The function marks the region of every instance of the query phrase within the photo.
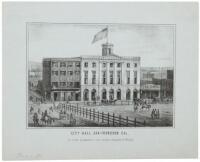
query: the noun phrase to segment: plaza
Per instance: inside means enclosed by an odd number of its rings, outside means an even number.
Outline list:
[[[146,127],[172,127],[173,125],[173,104],[170,103],[166,104],[151,104],[151,109],[149,110],[143,110],[139,109],[138,111],[134,111],[133,105],[132,104],[128,105],[111,105],[91,106],[84,106],[80,102],[79,107],[93,110],[94,108],[96,112],[103,112],[106,114],[113,114],[114,112],[115,116],[118,116],[127,117],[131,120],[137,119],[137,121],[143,122],[145,119],[146,123]],[[50,107],[54,107],[55,104],[54,112],[49,115],[54,118],[55,118],[55,122],[51,125],[47,125],[41,124],[40,127],[44,126],[51,127],[71,127],[69,126],[78,127],[78,126],[85,127],[90,127],[90,126],[94,127],[103,126],[102,123],[98,123],[91,120],[88,120],[78,115],[75,115],[74,118],[76,120],[76,124],[72,124],[70,123],[70,119],[68,117],[64,119],[60,117],[60,112],[56,107],[58,107],[59,103],[60,102],[55,102],[57,103],[49,103],[37,105],[29,105],[29,111],[31,106],[34,107],[35,112],[37,112],[39,108],[43,113],[46,109],[48,111]],[[158,119],[152,119],[151,115],[152,109],[159,109],[160,113],[160,118]],[[33,126],[33,122],[31,113],[30,112],[28,114],[29,118],[29,127]],[[73,103],[70,105],[78,105],[74,103]]]

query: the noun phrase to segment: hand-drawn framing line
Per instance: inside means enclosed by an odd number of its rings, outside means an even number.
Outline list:
[[[175,106],[176,100],[175,96],[176,74],[176,24],[157,24],[135,23],[70,23],[52,22],[25,22],[26,30],[26,104],[25,109],[26,107],[25,113],[26,111],[26,129],[134,129],[138,128],[143,129],[170,129],[175,128]],[[173,126],[171,127],[29,127],[28,124],[28,68],[29,62],[28,58],[29,54],[29,25],[32,24],[55,24],[60,25],[58,24],[75,25],[117,25],[130,25],[135,26],[139,25],[150,26],[172,26],[173,28],[173,70],[173,112]]]

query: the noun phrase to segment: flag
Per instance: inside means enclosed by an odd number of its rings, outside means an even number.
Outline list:
[[[108,36],[108,28],[107,27],[105,28],[96,34],[93,39],[92,43],[96,43],[95,42],[105,38]]]

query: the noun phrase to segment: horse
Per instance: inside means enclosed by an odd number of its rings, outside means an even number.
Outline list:
[[[150,110],[151,106],[152,105],[147,104],[143,104],[141,108],[142,110],[145,109]]]
[[[109,104],[115,104],[117,100],[117,99],[113,100],[109,100]]]

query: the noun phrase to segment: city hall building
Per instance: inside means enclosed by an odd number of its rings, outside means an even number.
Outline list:
[[[102,45],[102,56],[83,56],[75,58],[49,58],[43,59],[43,81],[45,92],[45,98],[50,99],[56,101],[94,101],[117,100],[132,100],[135,98],[140,98],[140,57],[133,57],[119,56],[114,53],[113,48],[114,48],[113,44],[107,43]]]

